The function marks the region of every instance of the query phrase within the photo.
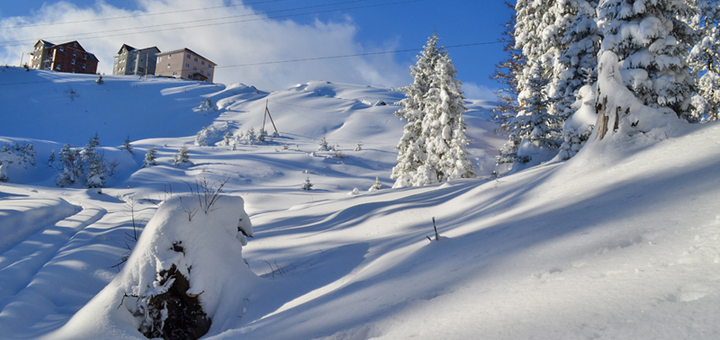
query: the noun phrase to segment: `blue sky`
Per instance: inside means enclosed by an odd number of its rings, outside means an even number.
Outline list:
[[[0,27],[65,22],[69,24],[0,29],[0,63],[18,64],[22,53],[32,50],[33,39],[44,38],[56,43],[75,40],[101,58],[100,72],[110,73],[113,55],[124,42],[136,47],[157,46],[162,50],[188,47],[224,66],[252,64],[295,59],[355,54],[370,54],[362,57],[311,61],[294,63],[218,68],[216,82],[239,82],[255,85],[262,89],[274,90],[287,87],[294,83],[321,80],[397,87],[407,85],[411,81],[408,69],[432,32],[436,31],[442,45],[447,46],[483,43],[491,44],[449,48],[450,55],[458,70],[458,78],[466,84],[463,88],[470,97],[485,97],[499,85],[489,78],[495,64],[503,58],[502,44],[492,44],[501,37],[502,27],[511,14],[502,1],[430,0],[244,0],[246,7],[237,6],[179,13],[166,13],[178,9],[195,9],[237,4],[242,1],[216,0],[180,0],[170,1],[152,0],[118,1],[74,0],[61,4],[52,0],[26,0],[21,2],[6,1],[0,9]],[[243,16],[242,21],[263,18],[262,22],[253,21],[154,33],[151,29],[141,34],[123,34],[122,29],[129,27],[207,19],[212,22],[221,17],[247,15],[249,10],[256,16]],[[121,33],[84,36],[78,34],[94,32],[113,32],[117,30]],[[371,54],[393,50],[409,50],[413,51],[391,54]],[[117,16],[128,16],[124,19],[97,20]],[[284,17],[279,16],[309,12],[313,14]],[[294,8],[306,8],[298,11],[283,11]],[[142,16],[149,13],[164,15]]]

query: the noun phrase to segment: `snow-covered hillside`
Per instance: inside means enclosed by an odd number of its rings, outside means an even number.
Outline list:
[[[115,267],[137,245],[141,248],[159,229],[182,223],[171,209],[159,210],[156,203],[197,189],[196,181],[226,182],[224,194],[242,198],[255,233],[241,252],[251,272],[211,275],[243,281],[235,287],[195,295],[212,300],[214,321],[205,339],[406,339],[580,339],[584,338],[681,339],[720,339],[720,195],[720,124],[678,125],[666,135],[639,135],[631,139],[617,138],[589,146],[569,161],[543,164],[499,179],[490,179],[495,152],[506,138],[494,135],[486,103],[468,101],[468,135],[473,141],[469,150],[481,178],[412,189],[387,189],[403,124],[393,114],[402,91],[315,81],[271,94],[245,85],[215,85],[173,80],[107,76],[97,85],[96,77],[7,68],[0,74],[3,108],[0,141],[14,144],[32,143],[36,152],[35,166],[13,163],[6,168],[10,182],[0,184],[0,327],[3,339],[145,339],[114,303],[127,304],[113,287],[125,287],[140,254]],[[49,155],[67,142],[81,147],[97,132],[105,157],[120,164],[101,190],[76,186],[56,188],[54,172],[46,166]],[[234,133],[262,127],[266,104],[281,135],[264,144],[228,146],[194,146],[195,134],[209,126]],[[184,143],[189,146],[191,166],[174,167],[170,161]],[[142,168],[145,151],[154,146],[158,152],[158,165]],[[316,151],[322,135],[340,151]],[[139,230],[147,224],[149,234],[136,243],[133,224]],[[434,217],[442,239],[429,241]],[[129,135],[135,155],[118,148]],[[367,192],[377,176],[386,189]],[[225,292],[233,303],[217,303],[217,292]],[[315,190],[299,190],[307,178]],[[214,109],[200,109],[209,97]],[[201,233],[186,236],[207,243]],[[220,242],[217,249],[237,249]],[[213,221],[227,224],[227,216]],[[353,151],[361,139],[362,151]]]

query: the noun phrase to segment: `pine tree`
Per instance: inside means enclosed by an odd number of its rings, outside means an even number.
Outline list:
[[[78,178],[80,178],[84,172],[82,158],[80,150],[71,147],[70,143],[66,143],[60,150],[58,154],[58,163],[60,173],[56,181],[56,186],[65,187],[74,184]]]
[[[250,127],[247,131],[245,135],[245,138],[247,142],[249,145],[253,145],[257,143],[257,137],[255,133],[255,131],[253,127]]]
[[[121,150],[125,150],[129,152],[131,155],[135,155],[134,154],[132,147],[132,144],[130,143],[130,139],[128,135],[120,147]]]
[[[174,155],[173,160],[173,165],[180,167],[187,164],[192,164],[190,160],[189,159],[189,151],[187,146],[183,145],[179,151]]]
[[[325,135],[323,135],[321,139],[318,143],[318,147],[317,151],[327,151],[331,150],[331,148],[327,140]]]
[[[526,0],[518,0],[515,7],[517,15],[515,27],[516,49],[520,50],[525,60],[525,67],[516,75],[518,110],[517,115],[511,119],[507,119],[503,127],[508,131],[508,142],[503,146],[497,159],[498,172],[503,173],[513,168],[512,163],[526,163],[534,158],[540,162],[539,153],[543,154],[542,158],[547,158],[548,148],[556,148],[561,145],[560,129],[563,122],[556,114],[551,100],[556,94],[563,92],[558,89],[558,75],[563,67],[559,60],[563,52],[563,36],[564,29],[561,25],[563,12],[557,2]]]
[[[692,99],[692,119],[698,121],[712,121],[720,118],[720,1],[714,0],[690,0],[689,3],[694,11],[686,20],[691,28],[696,32],[696,38],[689,54],[688,61],[693,71],[697,93]]]
[[[382,188],[382,184],[377,176],[374,182],[370,188],[367,190],[371,192],[375,191],[383,189]]]
[[[549,114],[548,109],[550,100],[545,89],[550,80],[543,76],[542,64],[537,64],[532,70],[533,77],[528,80],[528,91],[531,95],[525,98],[525,103],[522,109],[514,119],[509,124],[511,133],[508,141],[503,148],[497,162],[498,164],[511,163],[528,163],[532,158],[535,150],[542,148],[551,148],[560,146],[558,142],[554,137],[557,125],[557,117]]]
[[[145,157],[144,162],[142,167],[144,168],[149,166],[153,166],[157,165],[156,159],[156,155],[157,151],[156,151],[155,147],[150,147],[147,151]]]
[[[88,188],[98,188],[104,186],[106,166],[103,154],[97,151],[96,147],[100,145],[97,132],[93,137],[91,137],[82,153],[82,159],[87,169],[85,184]]]
[[[417,77],[413,86],[403,89],[406,93],[406,98],[399,103],[404,107],[395,114],[406,117],[408,121],[404,130],[404,135],[398,146],[399,151],[398,164],[393,170],[392,178],[397,180],[394,187],[413,186],[422,186],[460,178],[475,178],[474,167],[464,149],[469,143],[465,135],[466,127],[462,116],[466,110],[460,81],[456,79],[457,73],[453,64],[444,48],[437,48],[438,37],[434,34],[429,39],[424,51],[418,58],[418,66],[412,71]]]
[[[312,190],[313,185],[310,180],[308,176],[305,181],[301,187],[302,190],[308,190],[306,191]]]
[[[690,10],[685,0],[632,1],[628,0],[602,0],[598,6],[598,25],[603,37],[600,50],[614,52],[619,58],[621,71],[624,83],[645,105],[657,108],[669,108],[682,117],[687,116],[692,86],[692,80],[685,57],[689,48],[689,43],[693,41],[691,29],[679,18],[689,16]]]
[[[597,16],[596,11],[598,0],[567,0],[556,2],[550,10],[555,13],[556,20],[555,25],[561,33],[562,39],[561,55],[555,68],[555,76],[554,80],[557,84],[552,107],[554,114],[558,116],[558,123],[563,125],[577,109],[576,104],[580,94],[580,89],[586,86],[592,86],[597,78],[597,55],[600,38],[596,21]],[[559,154],[562,159],[567,159],[573,156],[582,147],[589,137],[591,130],[579,129],[570,126],[563,129],[561,135],[562,141]]]
[[[523,55],[521,49],[516,48],[515,29],[516,21],[515,6],[506,1],[505,3],[513,12],[511,19],[505,26],[505,31],[502,33],[503,39],[506,43],[503,50],[509,54],[507,58],[496,65],[496,70],[491,77],[504,87],[496,93],[498,100],[498,104],[493,110],[493,120],[500,125],[499,130],[508,130],[508,123],[516,116],[520,109],[518,103],[518,96],[519,92],[518,77],[521,73],[526,63],[526,59]]]
[[[356,144],[356,146],[354,150],[355,151],[361,151],[362,149],[363,144],[361,140],[358,140]]]
[[[396,179],[395,187],[413,186],[413,174],[426,160],[424,140],[422,136],[422,119],[425,106],[423,98],[430,88],[430,77],[439,57],[447,53],[444,48],[437,46],[439,39],[434,32],[418,57],[417,66],[411,66],[411,71],[414,81],[412,85],[399,89],[405,93],[405,98],[395,104],[402,107],[394,114],[407,121],[403,131],[403,135],[396,147],[398,151],[397,164],[392,170],[391,179]]]

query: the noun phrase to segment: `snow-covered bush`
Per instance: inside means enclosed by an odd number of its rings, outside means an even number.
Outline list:
[[[207,99],[202,102],[201,102],[197,109],[199,111],[205,112],[206,113],[217,110],[216,106],[215,106],[210,98],[205,98]]]
[[[223,139],[223,133],[213,125],[209,125],[211,126],[203,127],[197,134],[195,138],[194,145],[199,146],[203,146],[214,145]]]
[[[9,178],[8,177],[6,167],[3,163],[4,162],[0,161],[0,182],[7,182]]]
[[[36,153],[32,144],[28,143],[22,143],[20,144],[12,143],[10,144],[5,144],[0,150],[0,160],[3,164],[4,170],[4,174],[0,180],[5,181],[9,180],[8,172],[8,168],[18,166],[26,169],[30,166],[36,166]]]
[[[361,140],[358,140],[355,147],[354,151],[361,151],[362,149],[363,144]]]

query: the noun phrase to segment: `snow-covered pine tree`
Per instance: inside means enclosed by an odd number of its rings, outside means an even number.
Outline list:
[[[421,186],[463,178],[475,178],[474,165],[470,162],[468,154],[464,149],[469,143],[466,134],[466,127],[462,115],[466,112],[463,93],[460,87],[462,83],[456,79],[457,75],[455,67],[447,54],[438,58],[430,80],[430,85],[428,91],[424,97],[425,108],[422,120],[422,136],[425,141],[425,152],[427,156],[425,163],[420,166],[413,177],[413,186]]]
[[[257,138],[259,143],[264,143],[266,142],[268,138],[268,134],[264,127],[261,127]]]
[[[308,191],[313,190],[313,185],[310,180],[308,176],[305,181],[301,186],[301,189],[304,190]]]
[[[65,187],[74,184],[78,178],[82,177],[83,171],[83,163],[80,151],[76,148],[72,148],[70,144],[66,143],[60,150],[58,154],[58,170],[60,173],[56,180],[56,185],[60,187]]]
[[[103,160],[99,157],[94,157],[88,165],[88,169],[86,179],[86,187],[91,188],[102,188],[105,184],[105,175],[106,167]]]
[[[692,97],[692,120],[701,121],[710,121],[720,119],[720,0],[690,0],[688,2],[694,11],[687,21],[692,29],[696,32],[696,39],[689,54],[688,61],[693,72],[697,94]]]
[[[253,127],[250,127],[247,131],[245,135],[245,139],[249,145],[253,145],[257,143],[257,137],[255,133],[255,131]]]
[[[125,150],[129,152],[131,155],[135,155],[134,154],[132,147],[132,144],[130,143],[130,139],[128,135],[120,147],[121,150]]]
[[[414,81],[412,85],[399,89],[405,93],[405,98],[395,104],[402,107],[394,114],[407,122],[403,130],[403,134],[396,147],[398,151],[397,164],[392,170],[391,179],[397,180],[392,188],[413,186],[413,174],[425,161],[427,157],[425,153],[425,142],[422,136],[422,119],[425,106],[423,97],[427,94],[430,84],[430,79],[438,59],[443,55],[447,53],[444,47],[437,47],[439,39],[434,32],[417,58],[418,60],[415,66],[411,66],[411,71]]]
[[[552,107],[558,118],[559,123],[564,124],[577,109],[575,105],[578,98],[580,89],[584,86],[593,84],[597,78],[597,57],[599,42],[601,38],[597,31],[596,15],[597,0],[565,0],[555,2],[550,10],[556,19],[554,26],[561,32],[561,53],[554,71],[555,76],[554,80],[557,84]],[[589,137],[591,130],[577,128],[576,123],[562,129],[562,142],[559,155],[563,159],[567,159],[576,154]]]
[[[174,155],[173,160],[173,165],[180,167],[187,164],[192,164],[190,160],[189,159],[189,151],[187,145],[183,145],[179,151]]]
[[[550,100],[546,91],[546,87],[550,80],[543,76],[543,66],[541,63],[534,66],[531,71],[532,77],[528,79],[526,91],[529,95],[525,97],[523,107],[516,117],[509,123],[510,129],[510,139],[501,150],[497,163],[528,163],[534,155],[542,153],[541,150],[551,148],[558,148],[559,142],[554,137],[557,132],[557,116],[550,115],[548,108]]]
[[[657,108],[669,108],[682,117],[687,116],[692,88],[692,79],[685,58],[689,50],[689,43],[693,41],[690,27],[678,18],[689,16],[690,10],[685,0],[601,0],[598,6],[598,26],[603,36],[600,55],[605,51],[614,52],[617,56],[624,83],[646,105]],[[602,96],[602,88],[597,95]]]
[[[515,29],[516,21],[515,6],[507,1],[505,3],[513,12],[511,19],[505,26],[505,31],[502,32],[503,39],[506,43],[503,50],[508,54],[507,58],[496,65],[496,69],[491,78],[502,84],[502,88],[495,93],[498,98],[498,104],[493,110],[493,120],[501,126],[497,130],[508,130],[507,123],[511,121],[517,114],[520,109],[517,98],[519,93],[518,78],[522,71],[526,63],[526,59],[523,55],[521,49],[516,48]]]
[[[463,94],[460,88],[462,83],[456,79],[456,69],[443,47],[437,47],[438,37],[433,33],[418,60],[417,66],[410,70],[415,79],[413,85],[402,89],[407,97],[398,103],[403,107],[395,114],[408,120],[397,148],[399,150],[398,163],[393,169],[392,178],[397,180],[393,187],[422,186],[454,179],[475,177],[474,167],[464,149],[469,143],[465,135],[465,126],[462,114],[466,111]]]
[[[156,157],[157,152],[154,146],[149,148],[146,152],[142,168],[143,167],[153,166],[157,165],[156,159],[157,155]]]
[[[362,149],[363,144],[361,140],[358,140],[355,147],[354,151],[361,151]]]
[[[526,163],[533,159],[538,162],[554,156],[554,149],[560,146],[560,129],[562,121],[554,114],[555,110],[550,101],[558,90],[558,84],[555,72],[562,68],[559,62],[562,51],[562,30],[556,22],[559,10],[551,11],[551,6],[557,2],[526,0],[518,0],[515,7],[517,15],[515,29],[516,44],[515,48],[521,50],[527,64],[517,76],[518,95],[517,96],[519,111],[516,116],[504,125],[509,132],[508,141],[501,150],[497,159],[498,173],[502,174],[513,168],[513,163]]]
[[[103,154],[97,151],[96,147],[100,145],[97,132],[93,137],[91,137],[82,153],[82,159],[87,169],[85,184],[88,188],[96,188],[103,187],[105,178],[106,166]]]
[[[379,177],[376,176],[376,179],[368,190],[370,192],[371,192],[383,189],[382,188],[382,184],[379,180]]]
[[[331,148],[328,142],[327,143],[326,135],[323,135],[321,139],[318,143],[318,147],[317,151],[327,151],[331,150]]]

